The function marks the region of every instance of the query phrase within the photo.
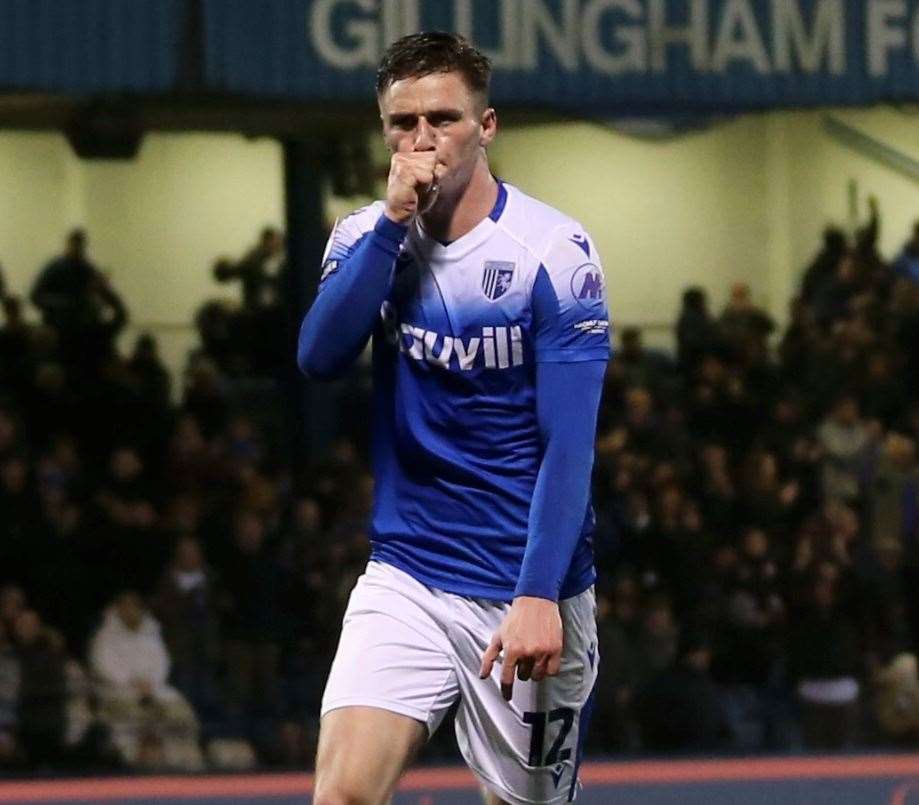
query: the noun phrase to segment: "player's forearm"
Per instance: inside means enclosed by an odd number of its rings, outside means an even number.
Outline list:
[[[605,361],[588,361],[574,364],[539,364],[537,370],[537,412],[544,441],[544,452],[530,509],[527,546],[514,596],[529,596],[557,600],[583,527],[589,499],[597,416],[606,365]]]
[[[355,250],[325,282],[301,325],[298,344],[298,365],[305,374],[318,379],[328,379],[340,374],[351,366],[365,346],[379,315],[380,308],[390,288],[393,267],[407,230],[382,216],[373,230],[366,236]]]

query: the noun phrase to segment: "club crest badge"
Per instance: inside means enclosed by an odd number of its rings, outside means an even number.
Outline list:
[[[499,261],[485,261],[482,279],[482,288],[484,295],[493,302],[503,296],[510,288],[513,277],[515,264],[511,262]]]

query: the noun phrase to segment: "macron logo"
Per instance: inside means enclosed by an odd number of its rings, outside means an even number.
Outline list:
[[[590,299],[600,299],[602,295],[602,278],[599,272],[587,272],[584,277],[578,296],[579,300]]]

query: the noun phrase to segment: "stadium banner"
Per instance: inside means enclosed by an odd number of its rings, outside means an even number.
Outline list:
[[[575,115],[717,113],[770,108],[919,101],[919,0],[203,0],[205,76],[210,89],[231,93],[307,101],[363,102],[372,99],[373,71],[386,45],[405,33],[430,29],[453,30],[467,35],[491,57],[494,66],[493,99],[500,106],[548,108]]]
[[[0,91],[35,91],[76,95],[106,93],[154,93],[172,90],[176,84],[186,12],[186,0],[23,0],[0,0]]]

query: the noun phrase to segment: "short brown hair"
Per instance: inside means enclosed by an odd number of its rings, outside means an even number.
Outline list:
[[[482,95],[487,103],[491,70],[491,65],[488,59],[461,35],[444,32],[423,32],[407,35],[397,40],[384,53],[377,72],[376,90],[379,97],[395,82],[408,77],[416,78],[435,73],[459,72],[471,90]]]

